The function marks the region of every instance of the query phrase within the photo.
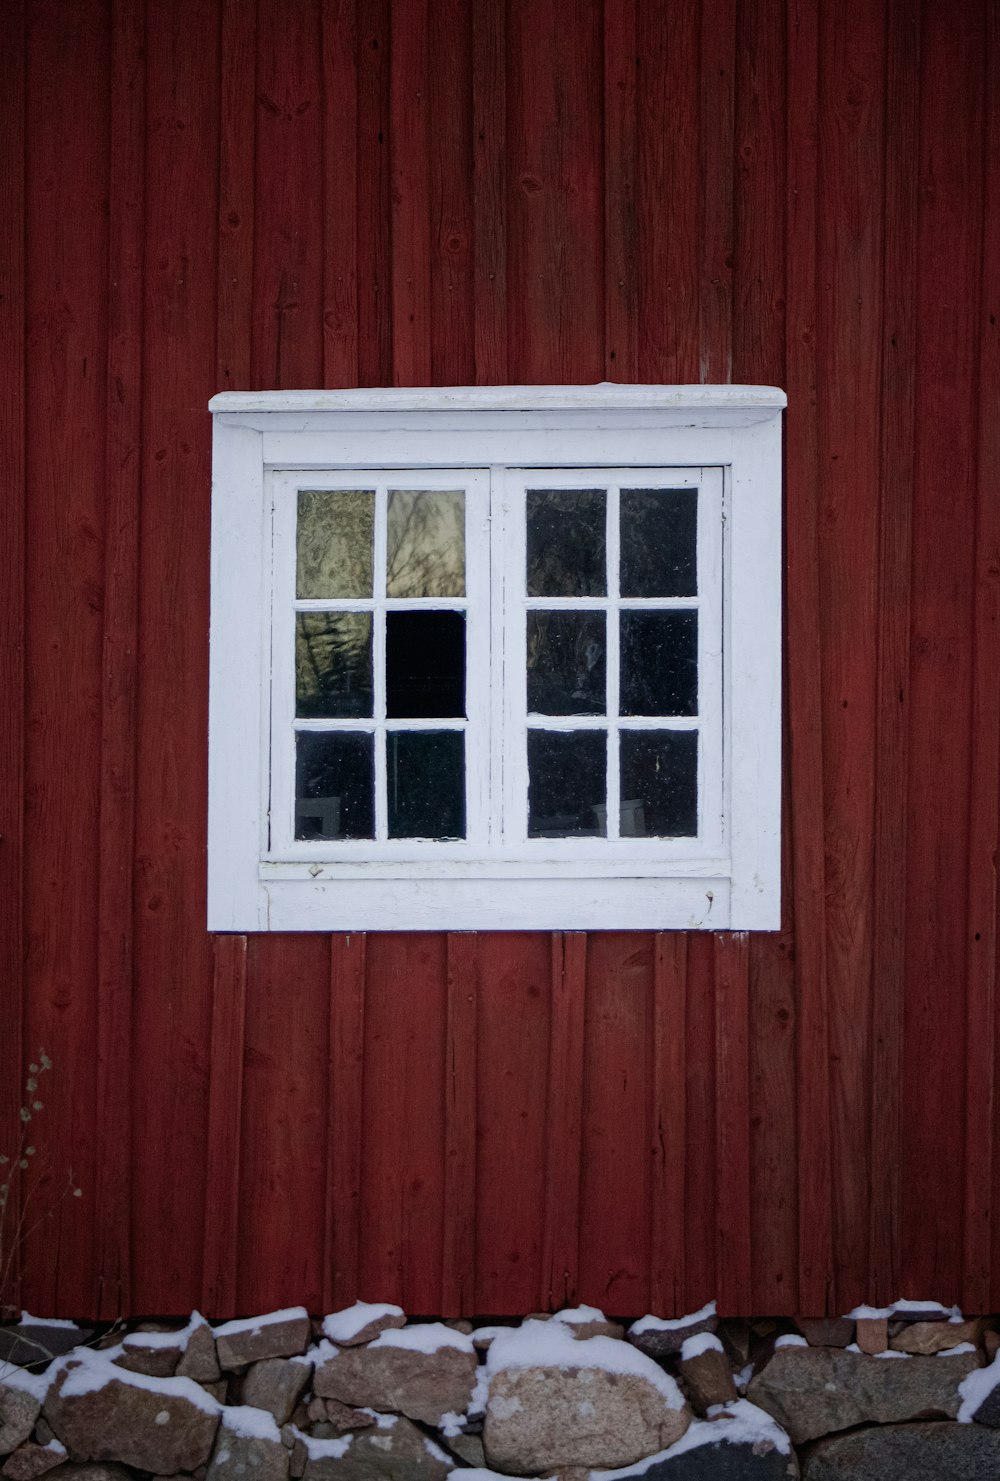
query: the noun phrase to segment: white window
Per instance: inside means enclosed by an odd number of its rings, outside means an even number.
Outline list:
[[[780,417],[784,394],[760,387],[601,386],[224,394],[215,398],[208,927],[215,930],[777,928],[779,907],[780,691]]]

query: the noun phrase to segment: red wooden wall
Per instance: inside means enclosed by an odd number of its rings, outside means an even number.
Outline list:
[[[1000,1308],[996,850],[1000,767],[999,10],[988,0],[425,0],[4,0],[0,52],[0,466],[3,470],[0,833],[0,1107],[13,1117],[24,1058],[41,1042],[56,1060],[38,1133],[82,1188],[32,1234],[22,1294],[29,1309],[64,1314],[247,1312],[299,1301],[318,1311],[356,1298],[401,1300],[412,1313],[516,1313],[580,1298],[620,1314],[688,1310],[714,1295],[727,1312],[812,1313],[905,1294]],[[204,926],[210,394],[222,388],[580,381],[770,382],[787,388],[787,685],[785,929],[755,938],[673,934],[209,938]]]

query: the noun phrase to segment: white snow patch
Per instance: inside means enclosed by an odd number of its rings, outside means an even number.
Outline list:
[[[77,1349],[73,1355],[75,1366],[69,1367],[60,1393],[67,1398],[98,1391],[113,1381],[163,1396],[184,1399],[207,1414],[218,1415],[224,1408],[198,1384],[189,1378],[179,1377],[154,1378],[127,1371],[107,1361],[103,1353],[98,1354],[85,1349]]]
[[[308,1319],[308,1313],[304,1307],[298,1306],[272,1312],[258,1317],[236,1319],[222,1324],[213,1329],[216,1338],[248,1333],[256,1336],[262,1328],[279,1323],[301,1319]]]
[[[784,1455],[791,1454],[791,1442],[785,1431],[766,1412],[741,1398],[719,1409],[717,1418],[707,1421],[694,1421],[682,1437],[672,1446],[633,1465],[610,1471],[590,1471],[590,1481],[618,1481],[641,1476],[654,1464],[674,1459],[687,1452],[704,1446],[724,1443],[754,1445],[768,1444]]]
[[[326,1316],[323,1321],[322,1328],[324,1335],[335,1343],[344,1343],[353,1338],[367,1326],[384,1317],[404,1317],[404,1312],[400,1306],[386,1303],[367,1303],[359,1300],[352,1306]]]
[[[680,1358],[682,1362],[694,1359],[708,1351],[724,1352],[722,1343],[714,1334],[706,1332],[692,1336],[684,1340],[681,1347]]]
[[[521,1327],[498,1334],[490,1346],[483,1369],[488,1380],[503,1370],[539,1367],[554,1367],[566,1370],[593,1368],[616,1374],[641,1377],[657,1389],[670,1409],[681,1409],[685,1402],[675,1381],[639,1350],[617,1339],[602,1336],[578,1340],[560,1323],[528,1320]]]
[[[198,1327],[206,1324],[204,1318],[195,1310],[184,1328],[163,1332],[136,1332],[128,1334],[122,1339],[121,1348],[166,1349],[178,1348],[186,1351],[193,1334]]]
[[[453,1411],[449,1411],[442,1415],[438,1423],[438,1427],[445,1438],[455,1438],[464,1432],[464,1416],[458,1414]]]
[[[318,1439],[302,1431],[292,1424],[291,1428],[294,1438],[302,1442],[311,1460],[318,1460],[326,1458],[339,1459],[346,1455],[353,1442],[353,1435],[349,1433],[336,1439]]]
[[[754,1374],[754,1364],[749,1362],[733,1376],[737,1389],[745,1390],[749,1384]]]
[[[889,1349],[870,1355],[877,1359],[896,1359],[911,1358],[911,1354]]]
[[[0,1362],[0,1386],[19,1390],[30,1394],[43,1404],[49,1390],[59,1370],[55,1362],[42,1374],[33,1374],[15,1365]]]
[[[992,1392],[1000,1383],[1000,1351],[990,1364],[983,1368],[975,1369],[966,1376],[958,1386],[962,1401],[957,1417],[960,1423],[970,1423],[978,1410]]]
[[[444,1453],[442,1449],[436,1445],[433,1440],[426,1436],[424,1438],[424,1445],[427,1452],[432,1458],[448,1465],[452,1458]]]
[[[717,1315],[717,1302],[713,1300],[697,1311],[676,1319],[663,1319],[648,1314],[636,1321],[629,1329],[630,1333],[637,1336],[649,1331],[675,1331]]]
[[[845,1314],[844,1319],[849,1320],[878,1320],[888,1318],[892,1312],[892,1307],[879,1308],[862,1304]]]
[[[782,1348],[795,1347],[809,1347],[807,1339],[798,1334],[784,1334],[777,1338],[774,1345],[775,1350]]]
[[[977,1350],[974,1344],[967,1342],[963,1342],[951,1348],[938,1351],[935,1355],[940,1358],[947,1358],[970,1353],[975,1353]]]
[[[73,1320],[38,1317],[32,1315],[26,1311],[22,1310],[20,1316],[20,1326],[41,1326],[76,1331],[81,1331],[80,1327]]]
[[[512,1481],[508,1474],[498,1473],[483,1467],[473,1467],[471,1468],[461,1468],[451,1471],[446,1481],[471,1481]]]
[[[369,1350],[388,1347],[402,1348],[430,1355],[444,1348],[452,1348],[471,1354],[475,1352],[471,1336],[448,1327],[441,1323],[426,1323],[399,1329],[389,1329],[381,1333],[369,1346]]]
[[[958,1307],[946,1307],[936,1301],[922,1301],[899,1299],[888,1306],[880,1308],[862,1304],[844,1315],[847,1320],[875,1320],[891,1318],[899,1312],[919,1314],[926,1317],[937,1317],[952,1320],[961,1320],[961,1314]]]
[[[280,1433],[273,1416],[270,1412],[254,1406],[241,1405],[223,1407],[222,1412],[222,1425],[231,1432],[244,1438],[274,1441],[280,1443]]]
[[[310,1346],[304,1354],[294,1356],[287,1360],[299,1364],[318,1367],[331,1358],[336,1357],[341,1350],[324,1337],[319,1342]]]
[[[509,1419],[523,1408],[522,1401],[516,1396],[507,1397],[500,1395],[495,1398],[490,1406],[492,1415],[497,1419],[503,1421]]]
[[[852,1343],[845,1346],[844,1351],[857,1355],[863,1355],[859,1346],[855,1343]]]
[[[575,1307],[563,1309],[553,1315],[552,1320],[562,1322],[569,1325],[584,1324],[596,1321],[607,1321],[605,1314],[599,1309],[585,1304]]]
[[[372,1408],[366,1407],[362,1407],[357,1411],[362,1413],[373,1419],[377,1428],[381,1430],[385,1430],[392,1429],[397,1423],[399,1416],[395,1414],[391,1414],[381,1413]]]

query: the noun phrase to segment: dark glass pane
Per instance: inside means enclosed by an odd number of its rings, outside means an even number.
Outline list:
[[[343,717],[362,718],[373,714],[372,649],[372,619],[370,613],[298,612],[296,616],[296,715],[304,718]]]
[[[374,791],[373,736],[369,734],[334,732],[298,732],[296,739],[296,839],[370,839],[374,837]]]
[[[392,597],[461,596],[465,594],[465,496],[462,490],[391,490],[388,499],[387,530],[387,596]]]
[[[370,490],[300,490],[298,494],[296,541],[297,545],[296,595],[300,598],[324,599],[343,597],[370,597],[372,593],[374,511],[375,494]]]
[[[386,614],[386,701],[388,718],[465,717],[465,617],[463,613],[440,611],[391,611]]]
[[[527,707],[529,712],[548,715],[603,714],[606,710],[606,622],[604,613],[529,611],[527,615]]]
[[[652,597],[697,596],[697,488],[679,489],[622,489],[620,497],[620,589],[623,596]]]
[[[527,595],[532,596],[601,596],[606,594],[606,495],[603,489],[571,489],[561,490],[529,489],[526,496],[527,544]]]
[[[529,730],[527,739],[529,781],[528,790],[529,813],[528,832],[531,837],[605,836],[606,780],[606,733],[602,731],[560,732]]]
[[[623,611],[621,615],[620,684],[620,713],[629,716],[692,716],[698,713],[698,652],[697,613],[693,611]]]
[[[393,838],[413,838],[452,839],[465,837],[465,788],[464,735],[460,732],[404,732],[387,732],[388,835]]]
[[[620,736],[621,790],[621,836],[688,837],[697,835],[697,789],[698,735],[696,731],[622,731]]]

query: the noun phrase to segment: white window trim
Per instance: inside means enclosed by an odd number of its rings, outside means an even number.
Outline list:
[[[780,903],[780,472],[782,391],[766,387],[599,386],[521,387],[221,394],[209,404],[214,417],[209,809],[209,928],[216,931],[411,929],[776,929]],[[718,848],[645,839],[595,848],[589,840],[560,840],[554,850],[532,839],[520,858],[487,849],[470,861],[449,845],[418,845],[409,862],[399,847],[352,862],[331,857],[343,846],[304,846],[269,854],[272,603],[272,485],[288,470],[309,470],[315,487],[324,470],[490,469],[497,491],[503,469],[722,468],[725,479],[722,724],[725,827]],[[513,690],[492,678],[494,788],[500,730],[524,724],[505,710]],[[493,585],[505,579],[505,553],[495,539],[490,556]],[[494,656],[505,635],[493,628]]]

